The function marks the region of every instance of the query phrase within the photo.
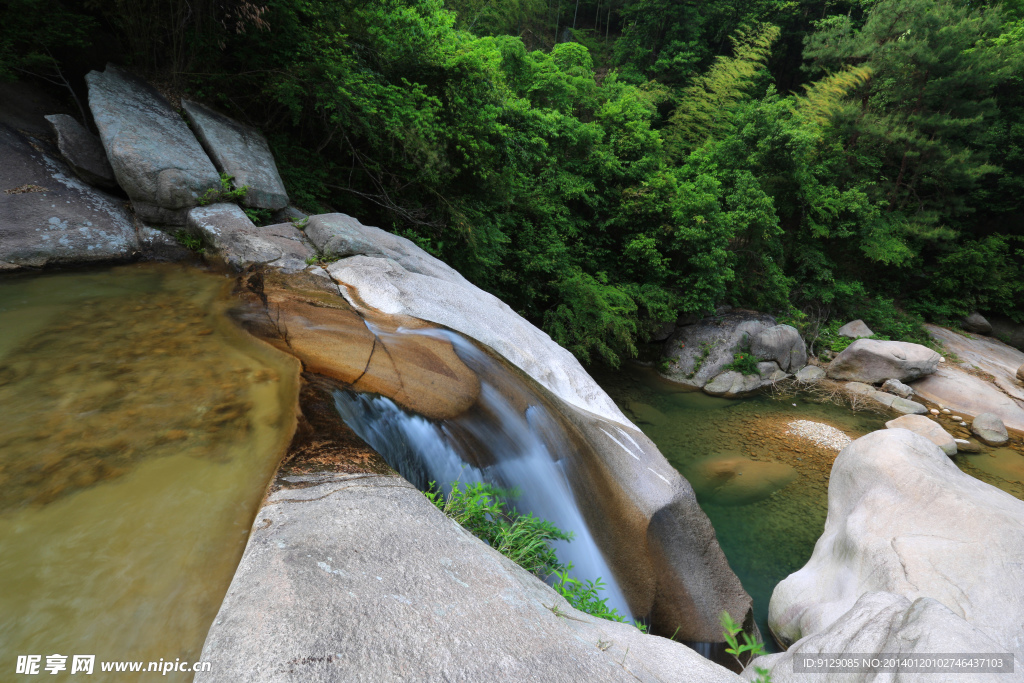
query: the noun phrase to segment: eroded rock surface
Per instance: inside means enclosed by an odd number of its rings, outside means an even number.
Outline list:
[[[148,83],[113,65],[108,65],[104,72],[92,71],[85,77],[89,87],[89,104],[104,147],[118,183],[131,199],[136,212],[144,221],[173,225],[184,225],[187,213],[208,190],[220,188],[219,174],[194,135],[184,121],[163,97]]]
[[[182,99],[182,108],[192,125],[200,142],[219,171],[233,176],[235,187],[247,186],[248,190],[243,201],[247,206],[274,210],[288,206],[287,193],[266,139],[260,131],[242,124],[211,109],[202,104]]]
[[[256,517],[248,546],[205,644],[201,658],[213,664],[211,672],[197,674],[196,683],[251,681],[465,681],[672,681],[704,683],[739,681],[738,677],[678,643],[641,633],[632,626],[601,620],[574,610],[553,590],[447,518],[408,483],[391,475],[321,475],[290,478],[293,487],[276,491]]]
[[[769,623],[778,640],[789,644],[825,631],[842,620],[864,594],[881,590],[914,601],[924,597],[937,601],[1019,659],[1024,651],[1024,633],[1019,616],[1024,614],[1024,565],[1018,561],[1024,551],[1024,502],[962,472],[933,442],[905,429],[887,429],[867,434],[843,450],[835,460],[829,484],[829,508],[825,530],[807,564],[776,587],[770,603]]]
[[[906,342],[858,339],[838,355],[829,365],[827,372],[828,378],[855,381],[870,384],[879,384],[888,379],[913,380],[935,372],[940,359],[939,354],[924,346]]]

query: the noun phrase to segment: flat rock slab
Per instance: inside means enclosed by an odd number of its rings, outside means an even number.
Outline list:
[[[275,210],[288,206],[288,196],[266,139],[260,131],[225,116],[202,104],[182,99],[182,107],[202,145],[219,171],[233,176],[235,187],[247,186],[248,190],[243,201],[246,206]]]
[[[371,681],[672,681],[706,683],[742,680],[677,642],[642,634],[632,626],[600,620],[572,609],[556,592],[448,519],[408,483],[396,476],[362,475],[325,475],[305,478],[306,488],[280,489],[257,515],[247,548],[206,641],[201,659],[212,663],[211,672],[196,674],[196,683]]]
[[[955,354],[963,362],[992,375],[993,381],[1000,390],[1018,401],[1024,401],[1024,388],[1017,384],[1017,371],[1024,362],[1024,352],[993,338],[976,335],[969,337],[956,333],[948,329],[932,325],[925,325],[928,332],[942,343],[943,347]]]
[[[976,416],[989,411],[998,416],[1008,428],[1024,432],[1024,409],[1021,402],[1010,397],[990,382],[969,374],[957,368],[945,364],[936,373],[914,383],[913,387],[918,397],[933,403],[942,405],[962,415]]]
[[[924,437],[937,445],[947,455],[951,456],[957,453],[958,448],[954,437],[933,420],[923,415],[905,415],[899,418],[886,422],[886,428],[891,429],[907,429]]]
[[[935,372],[940,360],[939,354],[923,345],[904,342],[867,339],[858,339],[839,354],[829,365],[827,371],[828,378],[861,382],[878,385],[888,379],[897,379],[903,381],[913,380]]]
[[[860,382],[847,382],[843,388],[847,393],[857,395],[906,415],[922,415],[927,413],[928,409],[920,403],[899,397],[889,393],[880,391],[871,385]]]
[[[104,147],[118,182],[131,199],[136,212],[143,220],[167,225],[184,225],[187,213],[207,191],[220,189],[219,174],[196,138],[184,121],[152,86],[131,74],[109,64],[104,72],[92,71],[85,77],[89,87],[89,103]]]
[[[122,200],[87,185],[75,176],[67,166],[37,143],[6,126],[0,124],[0,218],[0,263],[13,267],[39,267],[55,264],[129,259],[139,248],[134,227]]]
[[[46,120],[50,123],[57,138],[58,149],[66,162],[79,178],[91,185],[110,190],[116,190],[118,186],[114,174],[100,140],[75,119],[67,114],[46,115]]]
[[[231,266],[239,270],[254,264],[266,264],[287,272],[299,272],[307,267],[306,260],[314,255],[313,250],[304,243],[302,233],[291,223],[256,227],[240,207],[234,204],[219,203],[208,206],[193,208],[188,215],[188,230],[197,235]]]
[[[806,565],[777,585],[770,601],[769,624],[774,634],[787,645],[824,631],[843,620],[863,594],[881,590],[914,601],[924,597],[935,600],[1001,646],[997,651],[1012,652],[1019,659],[1024,651],[1024,631],[1021,624],[1024,601],[1024,502],[963,472],[931,441],[907,429],[886,429],[870,433],[847,446],[835,459],[829,483],[826,527]]]

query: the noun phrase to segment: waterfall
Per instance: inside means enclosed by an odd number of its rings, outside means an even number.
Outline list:
[[[572,576],[582,580],[603,579],[607,604],[631,620],[632,613],[579,508],[570,482],[572,446],[559,423],[541,401],[531,401],[525,410],[519,409],[496,386],[499,373],[511,374],[461,335],[441,329],[413,330],[399,329],[395,334],[420,334],[437,336],[451,343],[462,361],[477,374],[482,385],[477,406],[466,414],[452,420],[435,422],[404,410],[386,397],[341,390],[334,392],[335,404],[342,419],[404,477],[422,490],[433,481],[447,494],[453,481],[466,483],[487,482],[504,489],[517,489],[520,495],[513,503],[520,512],[532,514],[574,534],[571,542],[559,541],[552,543],[561,562],[573,564]],[[366,324],[379,337],[393,336]]]

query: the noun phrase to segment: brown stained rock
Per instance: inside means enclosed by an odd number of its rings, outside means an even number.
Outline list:
[[[314,276],[295,276],[287,281],[274,273],[255,270],[242,277],[249,294],[249,307],[239,315],[251,332],[300,359],[306,371],[323,375],[348,384],[357,391],[383,394],[410,410],[433,419],[449,419],[464,413],[476,402],[480,389],[478,377],[459,359],[448,340],[422,334],[398,333],[399,326],[408,330],[429,329],[423,322],[396,316],[374,315],[372,320],[357,312],[337,294],[327,291],[328,284]]]

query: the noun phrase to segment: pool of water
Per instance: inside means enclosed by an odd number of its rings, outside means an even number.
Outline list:
[[[141,264],[98,271],[0,278],[0,666],[12,672],[18,655],[66,656],[96,655],[95,680],[124,680],[124,674],[102,674],[99,661],[196,661],[247,539],[252,519],[293,429],[298,363],[237,330],[223,313],[230,302],[225,277],[176,265]],[[162,680],[191,681],[192,673],[161,676]]]

